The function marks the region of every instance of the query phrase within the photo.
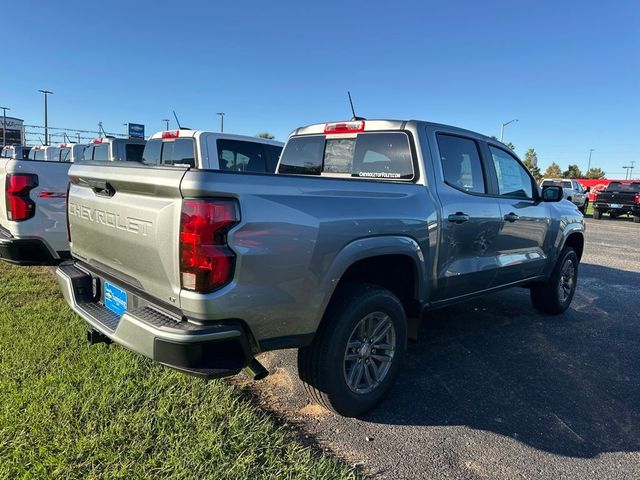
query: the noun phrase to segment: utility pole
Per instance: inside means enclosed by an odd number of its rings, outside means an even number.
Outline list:
[[[225,113],[223,112],[218,112],[217,115],[219,115],[221,118],[221,133],[225,132],[224,131],[224,117]]]
[[[77,132],[78,143],[81,143],[81,137],[79,132]]]
[[[586,174],[587,176],[590,169],[591,160],[592,152],[596,149],[590,149],[589,154],[588,161],[588,165]]]
[[[6,144],[6,111],[11,109],[7,107],[0,107],[0,109],[3,109],[3,144],[2,142],[3,148]]]
[[[632,179],[633,177],[633,172],[632,174],[636,161],[630,161],[631,165],[630,166],[630,171],[629,178]]]
[[[504,129],[505,127],[506,126],[514,122],[518,122],[520,120],[516,119],[513,119],[509,121],[501,124],[500,141],[501,142],[503,142]]]
[[[629,170],[633,167],[628,166],[624,166],[621,168],[625,169],[626,173],[625,175],[625,179],[626,181],[629,177]]]
[[[162,122],[165,122],[165,131],[168,131],[169,129],[169,124],[170,120],[168,119],[162,119]]]
[[[37,90],[40,92],[44,94],[44,107],[45,129],[45,142],[44,144],[45,146],[49,144],[48,129],[48,96],[49,94],[53,94],[53,92],[46,90]]]

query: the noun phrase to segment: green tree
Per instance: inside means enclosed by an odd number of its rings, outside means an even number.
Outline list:
[[[267,139],[271,140],[275,138],[275,136],[267,132],[263,132],[256,135],[256,137],[260,138]]]
[[[578,165],[574,164],[570,164],[567,170],[563,172],[563,178],[567,178],[572,179],[582,178],[582,173]]]
[[[509,142],[505,145],[508,147],[512,150],[515,150],[515,145],[511,142]]]
[[[587,172],[585,176],[587,178],[593,179],[597,179],[604,178],[605,176],[605,172],[599,168],[591,167]]]
[[[544,174],[544,178],[561,178],[563,173],[560,167],[557,163],[553,162],[552,163],[547,169]]]
[[[525,153],[525,157],[523,162],[537,182],[542,178],[542,175],[540,169],[537,165],[537,155],[534,149],[531,148]]]

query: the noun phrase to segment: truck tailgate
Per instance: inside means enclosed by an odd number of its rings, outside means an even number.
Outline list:
[[[152,167],[129,163],[114,162],[106,166],[85,163],[76,164],[68,171],[71,182],[68,208],[71,236],[71,251],[73,256],[99,272],[114,277],[124,288],[128,285],[179,308],[179,295],[180,289],[178,240],[180,224],[181,204],[180,182],[188,168],[170,167]]]

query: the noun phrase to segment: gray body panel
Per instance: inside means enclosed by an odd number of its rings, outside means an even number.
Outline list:
[[[411,136],[417,178],[412,182],[291,175],[269,175],[114,164],[106,166],[74,165],[69,174],[80,179],[70,189],[70,217],[73,257],[127,285],[131,285],[162,305],[172,305],[192,322],[200,323],[241,320],[256,341],[314,333],[343,273],[358,260],[383,255],[405,255],[414,262],[417,280],[416,299],[424,308],[435,307],[505,287],[547,277],[569,233],[585,231],[582,216],[566,202],[546,203],[537,198],[525,201],[489,195],[473,196],[445,185],[434,134],[442,132],[471,137],[479,142],[492,143],[491,139],[462,129],[416,121],[402,122],[379,122],[381,131],[402,129]],[[241,220],[227,235],[228,246],[237,254],[232,282],[213,293],[202,294],[180,289],[178,233],[182,198],[237,198]],[[110,197],[98,195],[94,188],[99,182],[112,186],[116,193]],[[448,220],[449,214],[465,212],[470,220],[459,225]],[[504,215],[513,212],[520,218],[514,223],[505,222]],[[295,131],[304,134],[317,134],[313,127]]]

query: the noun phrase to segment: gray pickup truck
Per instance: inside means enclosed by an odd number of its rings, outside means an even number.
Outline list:
[[[341,415],[357,416],[376,406],[390,389],[405,357],[408,318],[418,318],[426,311],[513,286],[530,287],[533,306],[551,315],[565,312],[573,298],[584,241],[584,219],[574,206],[562,201],[561,187],[539,188],[522,163],[501,143],[467,130],[419,121],[360,120],[307,126],[293,131],[284,148],[276,175],[204,170],[184,166],[144,166],[134,163],[78,164],[71,167],[68,212],[73,260],[60,265],[56,273],[68,304],[89,324],[89,342],[112,341],[175,369],[208,378],[237,374],[244,368],[257,379],[267,374],[254,356],[273,349],[298,348],[298,372],[313,398]]]

